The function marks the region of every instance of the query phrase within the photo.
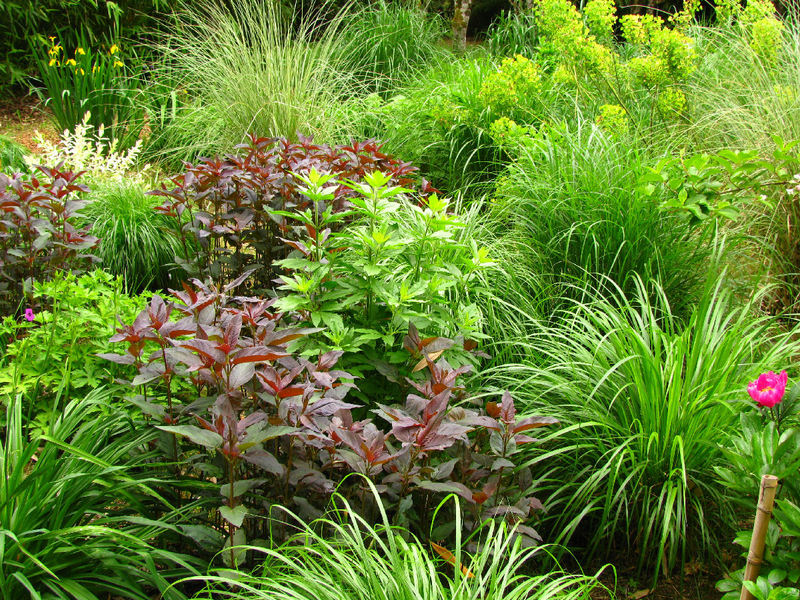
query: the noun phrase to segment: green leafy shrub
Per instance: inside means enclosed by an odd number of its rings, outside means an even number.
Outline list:
[[[120,181],[95,185],[87,197],[90,202],[82,212],[92,234],[101,240],[94,254],[99,257],[103,268],[113,275],[122,277],[128,290],[134,293],[146,288],[155,289],[165,289],[170,283],[170,266],[177,259],[186,261],[185,249],[180,241],[170,234],[173,225],[172,220],[154,210],[158,204],[157,200],[145,194],[145,190],[135,182]],[[187,248],[192,252],[194,245]]]
[[[198,573],[199,561],[185,555],[159,548],[159,535],[180,530],[181,512],[158,495],[152,475],[137,469],[146,464],[150,455],[144,451],[155,436],[124,411],[109,408],[110,395],[104,390],[94,390],[85,399],[69,401],[61,413],[47,424],[44,435],[27,440],[28,432],[22,422],[21,400],[14,400],[8,410],[8,421],[0,439],[0,540],[4,557],[0,564],[0,593],[5,598],[40,598],[44,596],[75,600],[109,595],[138,600],[148,600],[155,588],[172,600],[185,598],[168,580]]]
[[[460,237],[459,232],[465,225],[449,211],[449,202],[434,195],[418,201],[404,196],[405,189],[389,185],[391,178],[378,172],[365,176],[362,184],[349,184],[358,192],[348,200],[352,208],[344,214],[331,210],[335,190],[342,182],[312,170],[307,178],[298,175],[306,187],[300,189],[314,207],[292,213],[284,213],[296,234],[287,242],[294,252],[274,264],[284,268],[278,289],[284,291],[275,305],[282,310],[300,311],[303,324],[314,327],[325,325],[324,338],[307,338],[297,346],[303,354],[312,356],[331,351],[345,351],[340,364],[360,378],[358,397],[368,404],[386,395],[385,377],[398,384],[411,373],[401,367],[408,362],[408,353],[396,349],[410,324],[428,334],[464,340],[465,349],[481,338],[482,318],[474,299],[481,295],[479,274],[491,263],[485,249]]]
[[[57,415],[59,411],[58,403],[60,399],[79,396],[112,381],[115,372],[106,361],[97,358],[96,354],[111,349],[107,338],[114,333],[118,315],[125,319],[133,317],[146,302],[146,297],[132,297],[123,293],[123,282],[98,269],[77,277],[67,272],[55,274],[50,281],[34,284],[33,296],[36,309],[31,311],[32,321],[7,316],[0,327],[0,337],[6,341],[6,348],[0,360],[0,397],[6,403],[20,393],[28,400],[27,413],[29,417],[39,414]]]
[[[800,595],[800,524],[800,506],[790,500],[778,498],[776,502],[773,517],[768,526],[762,566],[755,581],[744,582],[744,568],[734,572],[717,582],[716,589],[724,593],[723,600],[731,600],[740,596],[743,585],[758,600],[796,600]],[[734,542],[743,548],[742,557],[748,557],[752,534],[752,530],[738,532]],[[750,505],[751,509],[756,506],[755,502]]]
[[[548,464],[538,471],[542,486],[550,491],[551,529],[560,540],[585,545],[590,553],[620,551],[639,556],[639,566],[654,575],[661,565],[673,568],[682,556],[709,554],[733,522],[732,504],[725,487],[718,483],[714,470],[728,462],[721,447],[736,430],[738,401],[747,382],[760,372],[790,362],[798,347],[791,331],[780,331],[772,318],[754,316],[758,298],[742,308],[733,306],[731,293],[719,281],[707,287],[699,303],[684,323],[675,316],[663,291],[654,294],[640,281],[633,295],[590,293],[564,310],[554,322],[523,342],[529,348],[530,360],[523,366],[501,369],[501,386],[517,380],[517,394],[528,411],[547,406],[567,426],[555,435],[562,458],[556,468],[548,453],[530,458],[531,467],[548,456]]]

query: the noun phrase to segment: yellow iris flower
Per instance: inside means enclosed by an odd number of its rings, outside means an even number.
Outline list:
[[[124,65],[124,63],[118,60],[115,60],[113,64],[113,67],[123,67]]]
[[[67,65],[72,66],[76,66],[77,62],[73,59],[68,59],[66,62]]]
[[[118,52],[119,52],[119,47],[115,44],[113,44],[108,52],[112,55]]]
[[[75,52],[76,55],[85,55],[85,51],[82,47],[78,47]]]

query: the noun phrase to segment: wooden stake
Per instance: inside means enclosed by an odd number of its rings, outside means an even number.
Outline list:
[[[761,480],[759,497],[752,537],[747,558],[744,580],[755,582],[759,573],[763,557],[766,537],[774,503],[774,499],[778,485],[778,478],[772,475],[764,475]],[[743,584],[740,600],[756,600]]]

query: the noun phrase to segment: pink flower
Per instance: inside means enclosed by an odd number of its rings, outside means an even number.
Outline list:
[[[24,313],[24,317],[27,321],[31,322],[35,320],[35,315],[33,309],[29,308],[27,308]]]
[[[786,371],[784,369],[779,375],[771,371],[761,374],[756,381],[750,382],[747,389],[749,394],[757,404],[764,407],[771,408],[780,403],[784,395],[788,379]]]

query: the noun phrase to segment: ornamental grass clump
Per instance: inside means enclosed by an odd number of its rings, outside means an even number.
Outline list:
[[[786,364],[800,348],[794,333],[777,327],[774,318],[754,316],[759,299],[737,308],[721,280],[710,284],[686,321],[675,317],[662,291],[640,281],[633,295],[611,287],[603,291],[584,290],[584,297],[570,305],[554,322],[518,345],[526,344],[530,354],[527,364],[497,368],[500,385],[507,386],[517,380],[517,396],[528,411],[547,406],[566,427],[552,436],[561,446],[550,455],[532,456],[529,463],[550,495],[551,530],[561,542],[585,546],[589,554],[607,556],[613,551],[639,556],[639,568],[655,577],[660,569],[666,572],[687,558],[710,554],[722,539],[718,536],[734,523],[733,501],[714,473],[727,462],[722,448],[736,431],[742,385],[769,365]],[[783,377],[775,376],[775,390],[779,390]],[[546,457],[547,463],[537,470],[535,465]],[[555,467],[551,458],[561,456]]]
[[[313,13],[293,18],[277,0],[227,3],[220,0],[180,3],[171,32],[158,36],[157,48],[164,57],[153,73],[155,89],[163,91],[163,98],[153,102],[156,106],[171,106],[174,114],[168,119],[149,119],[156,126],[151,135],[160,149],[157,156],[168,159],[177,156],[193,161],[199,156],[225,152],[245,141],[248,133],[255,131],[259,136],[296,138],[298,133],[330,143],[346,141],[352,131],[346,103],[362,89],[362,84],[349,72],[338,68],[347,49],[353,42],[345,33],[345,12],[336,14],[325,22]]]

